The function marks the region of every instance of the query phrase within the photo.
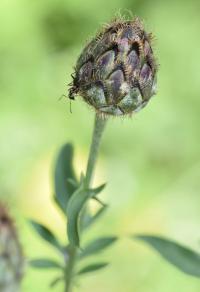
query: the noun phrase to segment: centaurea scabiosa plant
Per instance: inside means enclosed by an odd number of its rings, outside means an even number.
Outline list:
[[[131,20],[116,19],[106,26],[86,45],[77,61],[69,91],[69,97],[72,101],[79,95],[95,112],[95,119],[92,139],[86,171],[78,180],[73,168],[73,148],[71,144],[66,144],[59,153],[55,169],[55,201],[67,218],[67,230],[68,244],[64,246],[48,228],[32,220],[32,224],[41,237],[54,246],[61,256],[61,262],[46,258],[32,260],[31,264],[35,267],[42,268],[54,268],[60,271],[58,277],[52,280],[51,287],[61,281],[64,281],[64,292],[71,292],[77,277],[86,273],[97,271],[107,266],[108,262],[95,262],[80,268],[79,264],[85,259],[105,249],[117,240],[117,236],[112,236],[96,238],[85,246],[82,245],[82,235],[105,211],[107,206],[99,199],[98,195],[104,189],[105,184],[95,188],[92,187],[92,179],[94,174],[100,142],[107,122],[111,116],[132,116],[147,104],[156,91],[157,63],[152,48],[152,34],[145,31],[143,24],[138,18]],[[168,260],[180,268],[180,263],[175,261],[178,249],[183,256],[181,247],[172,242],[154,236],[137,236],[138,239],[146,241],[159,251]],[[93,216],[90,212],[89,205],[90,200],[96,200],[99,205],[99,209]]]
[[[143,108],[155,93],[157,67],[152,48],[152,35],[146,32],[141,21],[137,17],[133,20],[116,19],[102,29],[86,46],[78,59],[69,92],[69,98],[72,99],[79,95],[95,110],[95,118],[93,134],[89,155],[86,172],[82,174],[80,180],[77,179],[72,166],[73,153],[73,149],[72,145],[68,144],[63,147],[58,157],[55,170],[55,201],[67,217],[67,232],[69,245],[63,246],[52,232],[42,225],[32,220],[31,223],[36,230],[42,237],[56,248],[62,257],[62,262],[56,262],[52,260],[44,258],[31,261],[32,266],[43,268],[56,268],[60,269],[60,275],[50,285],[55,285],[60,281],[64,281],[65,288],[65,292],[72,291],[73,284],[76,278],[80,275],[101,269],[107,266],[108,262],[93,263],[78,270],[79,263],[82,259],[95,254],[101,251],[115,242],[117,238],[114,236],[98,238],[84,246],[81,243],[81,236],[85,229],[90,227],[103,213],[107,207],[98,197],[99,193],[104,189],[105,184],[95,188],[91,185],[97,159],[99,147],[103,132],[110,116],[118,116],[131,115]],[[100,205],[99,209],[95,215],[91,215],[88,205],[90,200],[96,200]]]

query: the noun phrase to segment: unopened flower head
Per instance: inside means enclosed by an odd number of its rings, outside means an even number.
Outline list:
[[[24,259],[22,253],[21,247],[18,239],[14,223],[8,213],[7,209],[0,203],[0,291],[5,292],[15,292],[19,291],[20,283],[23,275],[24,263]]]
[[[152,39],[152,35],[145,32],[142,22],[137,18],[131,21],[125,21],[121,19],[117,19],[103,29],[84,49],[77,62],[73,79],[69,93],[69,97],[73,100],[75,95],[81,95],[88,104],[95,108],[97,112],[103,113],[109,115],[125,115],[138,111],[146,105],[151,97],[155,94],[157,67],[151,45]]]

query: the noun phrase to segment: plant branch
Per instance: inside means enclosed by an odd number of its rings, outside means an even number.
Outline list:
[[[98,154],[100,143],[102,136],[106,123],[106,119],[101,117],[96,113],[92,138],[87,166],[85,180],[85,188],[89,188],[93,177],[94,172]],[[72,281],[74,274],[74,268],[76,260],[76,258],[78,250],[77,248],[72,246],[70,250],[70,253],[67,265],[65,271],[65,292],[71,292],[72,290]],[[82,220],[84,220],[84,216],[83,215]]]

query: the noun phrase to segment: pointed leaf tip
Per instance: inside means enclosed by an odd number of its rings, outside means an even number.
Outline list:
[[[106,183],[103,184],[96,188],[90,190],[94,193],[94,197],[95,196],[101,192],[106,186]]]
[[[38,234],[43,239],[49,243],[54,247],[60,251],[61,252],[63,252],[63,249],[61,245],[55,235],[45,226],[33,220],[29,220],[30,223],[34,229]]]
[[[50,288],[53,288],[61,281],[65,279],[62,277],[57,277],[53,280],[52,281],[50,284]]]
[[[109,237],[105,237],[99,238],[91,242],[85,247],[80,255],[80,257],[81,259],[87,256],[90,256],[94,254],[98,253],[102,251],[110,246],[115,243],[118,238],[115,236],[111,236]]]
[[[91,264],[87,266],[86,266],[78,271],[78,275],[82,275],[87,273],[94,272],[98,270],[102,269],[108,266],[109,263],[105,262],[101,262],[103,263],[97,263]]]
[[[136,239],[141,240],[148,244],[152,247],[165,259],[170,263],[178,268],[178,269],[187,274],[196,277],[200,277],[200,254],[171,240],[161,237],[154,236],[148,235],[138,235],[133,237]]]

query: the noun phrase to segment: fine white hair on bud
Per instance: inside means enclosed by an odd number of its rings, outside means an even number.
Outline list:
[[[74,99],[75,95],[81,95],[86,102],[98,112],[107,115],[111,115],[115,116],[131,114],[138,111],[146,105],[150,99],[155,94],[157,67],[151,44],[152,40],[152,34],[146,32],[138,17],[133,20],[116,19],[99,32],[96,37],[89,42],[83,50],[76,64],[75,71],[69,92],[69,98]]]

